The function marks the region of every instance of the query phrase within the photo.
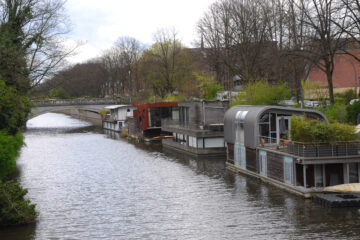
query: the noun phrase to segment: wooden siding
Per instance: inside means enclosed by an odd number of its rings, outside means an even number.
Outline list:
[[[234,144],[228,143],[227,144],[227,161],[233,164],[234,164]]]
[[[128,117],[126,121],[128,128],[128,134],[132,136],[138,136],[138,135],[140,132],[137,125],[137,118],[132,117]]]
[[[267,152],[267,176],[280,181],[283,182],[284,182],[284,163],[283,161],[284,155],[279,154],[271,152]]]
[[[246,148],[246,168],[249,170],[256,172],[258,172],[257,169],[257,164],[256,149],[254,149]]]

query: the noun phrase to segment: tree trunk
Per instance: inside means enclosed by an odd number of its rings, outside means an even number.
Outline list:
[[[330,102],[332,106],[335,102],[334,99],[333,88],[332,73],[328,68],[326,71],[326,72],[328,84],[328,87]]]

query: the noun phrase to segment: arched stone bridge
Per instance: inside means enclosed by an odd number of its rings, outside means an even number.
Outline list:
[[[98,115],[98,118],[100,118],[99,111],[105,108],[105,106],[117,104],[124,104],[124,99],[97,98],[89,99],[86,98],[82,99],[76,99],[58,100],[52,99],[40,101],[31,100],[32,107],[31,110],[32,114],[29,117],[29,119],[33,118],[45,113],[57,111],[58,112],[63,112],[68,111],[67,113],[72,115],[76,115],[76,113],[81,114],[80,113],[92,113]]]

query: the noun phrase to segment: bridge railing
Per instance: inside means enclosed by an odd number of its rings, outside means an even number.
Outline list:
[[[32,100],[30,101],[32,105],[40,107],[41,106],[55,106],[74,105],[94,105],[115,104],[123,104],[128,103],[127,99],[123,98],[114,98],[116,99],[108,98],[79,98],[77,99],[58,99],[38,100]]]

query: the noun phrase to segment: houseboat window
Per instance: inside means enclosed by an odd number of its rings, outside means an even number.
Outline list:
[[[322,187],[324,186],[323,181],[323,165],[315,165],[315,187]]]
[[[171,115],[170,107],[157,107],[155,108],[149,108],[149,127],[161,127],[161,119],[164,118],[169,118]]]
[[[270,135],[269,126],[268,124],[260,124],[260,130],[259,128],[260,134],[260,135],[263,139],[264,137],[264,139],[266,143],[270,143],[269,136]]]
[[[189,122],[189,107],[179,107],[180,111],[179,110],[180,116],[179,116],[180,118],[180,122],[183,124],[188,124]]]
[[[211,148],[224,147],[224,138],[207,138],[203,139],[205,140],[205,148]]]
[[[160,110],[160,119],[164,118],[168,118],[172,116],[172,110],[171,112],[172,108],[170,107],[163,107],[159,108]]]
[[[204,148],[204,139],[202,138],[197,138],[197,147],[200,148]]]
[[[130,109],[128,107],[127,112],[130,112]]]
[[[265,113],[260,117],[259,122],[259,132],[260,136],[264,139],[265,143],[271,143],[270,138],[270,120],[269,113]]]
[[[276,115],[275,113],[271,113],[270,116],[271,116],[270,118],[271,132],[275,132],[275,136],[276,134]]]
[[[197,142],[196,137],[189,136],[189,146],[192,147],[196,148],[197,146]]]
[[[177,107],[173,107],[172,110],[172,120],[179,120],[179,108]]]
[[[263,114],[260,118],[260,121],[258,122],[263,123],[269,123],[269,113],[267,113]]]
[[[359,175],[358,168],[359,170],[358,164],[359,163],[349,163],[349,183],[358,183],[359,181]]]

